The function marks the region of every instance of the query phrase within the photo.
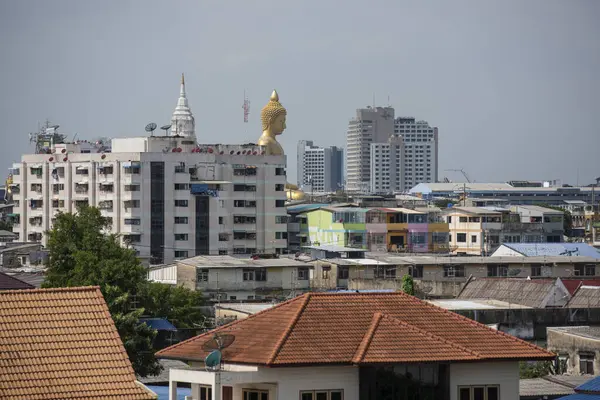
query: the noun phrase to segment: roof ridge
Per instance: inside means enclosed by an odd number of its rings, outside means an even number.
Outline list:
[[[290,323],[281,337],[278,341],[266,364],[267,365],[273,364],[281,349],[287,340],[290,334],[297,323],[300,317],[304,311],[311,297],[311,293],[309,292],[304,295],[303,301]]]
[[[447,344],[455,347],[461,350],[471,354],[478,358],[483,359],[484,357],[480,353],[467,348],[459,344],[447,339],[437,335],[429,331],[423,329],[399,319],[388,315],[384,315],[385,318],[414,330],[425,335],[429,337],[440,341]]]
[[[87,286],[67,287],[45,288],[24,289],[10,290],[0,290],[0,294],[12,294],[25,292],[28,293],[33,293],[42,292],[46,293],[53,292],[79,291],[91,291],[100,290],[100,286],[95,285],[93,286]]]
[[[353,358],[352,357],[352,362],[356,364],[360,363],[364,357],[369,347],[373,337],[375,333],[378,328],[380,322],[384,315],[379,312],[375,312],[370,325],[358,347]]]
[[[541,347],[518,338],[496,329],[492,329],[492,328],[486,325],[474,320],[443,308],[431,303],[423,301],[423,303],[427,306],[441,311],[452,316],[454,318],[465,321],[474,326],[483,328],[492,332],[498,335],[503,336],[510,339],[515,342],[526,345],[531,348],[544,352],[554,357],[557,355]]]
[[[155,353],[156,356],[160,356],[168,350],[169,351],[187,343],[192,342],[205,337],[211,334],[225,330],[229,328],[245,321],[252,320],[266,312],[279,308],[283,306],[299,300],[306,295],[301,295],[303,296],[298,296],[281,303],[274,305],[273,307],[262,310],[254,314],[250,315],[245,318],[236,320],[221,326],[215,328],[196,336],[190,338],[175,344],[167,347]]]

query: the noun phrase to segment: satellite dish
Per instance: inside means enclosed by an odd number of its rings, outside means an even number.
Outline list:
[[[205,365],[207,369],[215,370],[220,366],[221,362],[221,351],[219,350],[214,350],[205,357]]]
[[[223,334],[215,333],[212,338],[208,340],[202,345],[202,349],[206,351],[211,351],[218,350],[220,351],[230,346],[235,340],[235,336],[230,334]]]
[[[152,134],[155,129],[157,128],[157,124],[155,123],[150,123],[146,125],[145,130],[146,132],[150,132]]]
[[[160,128],[160,129],[165,131],[165,132],[169,130],[171,128],[171,124],[167,124],[169,125],[165,125]]]

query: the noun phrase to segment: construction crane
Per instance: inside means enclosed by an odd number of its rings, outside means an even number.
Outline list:
[[[468,183],[472,183],[472,182],[466,172],[462,168],[460,169],[448,169],[445,171],[459,172],[463,173],[462,174],[465,178],[467,182]]]

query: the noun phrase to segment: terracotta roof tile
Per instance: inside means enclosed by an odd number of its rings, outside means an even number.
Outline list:
[[[137,383],[135,375],[99,288],[95,287],[80,288],[45,289],[0,291],[0,383],[0,399],[106,399],[146,400],[156,398],[146,389]]]
[[[512,359],[517,360],[551,359],[555,355],[538,347],[483,325],[400,292],[388,293],[309,293],[256,314],[157,352],[157,357],[187,360],[202,360],[208,354],[201,347],[215,332],[228,333],[236,336],[236,341],[222,352],[225,362],[269,365],[330,364],[444,361],[464,361]]]

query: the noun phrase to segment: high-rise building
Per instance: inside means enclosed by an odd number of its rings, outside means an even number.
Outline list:
[[[354,191],[384,193],[406,191],[422,182],[436,182],[438,178],[438,129],[430,126],[426,121],[417,121],[411,117],[394,118],[395,110],[391,107],[377,107],[357,110],[357,116],[350,121],[347,133],[346,170],[347,190]]]
[[[334,146],[326,148],[314,146],[313,141],[302,140],[298,142],[297,151],[297,174],[298,184],[302,189],[320,193],[325,192],[333,192],[337,190],[342,186],[343,180],[343,150]]]
[[[370,163],[371,144],[376,143],[387,143],[389,138],[394,132],[394,109],[390,107],[378,107],[374,108],[369,107],[356,110],[356,117],[350,120],[347,132],[346,153],[346,189],[350,191],[359,191],[366,192],[370,190],[371,162]]]
[[[400,117],[395,120],[395,134],[402,136],[404,143],[404,159],[403,176],[404,182],[401,191],[408,191],[413,187],[420,183],[437,182],[438,178],[438,127],[432,127],[425,121],[417,121],[412,117]]]
[[[45,232],[51,228],[57,212],[75,212],[78,206],[88,205],[98,207],[111,222],[110,232],[120,235],[123,243],[132,246],[140,256],[154,263],[162,263],[203,254],[212,255],[226,254],[283,253],[287,246],[287,232],[285,156],[266,155],[261,145],[196,144],[193,116],[187,105],[184,82],[174,115],[171,135],[111,139],[111,147],[96,147],[88,142],[64,143],[49,142],[40,153],[22,155],[20,163],[14,164],[12,169],[14,209],[14,230],[22,241],[46,241]]]

